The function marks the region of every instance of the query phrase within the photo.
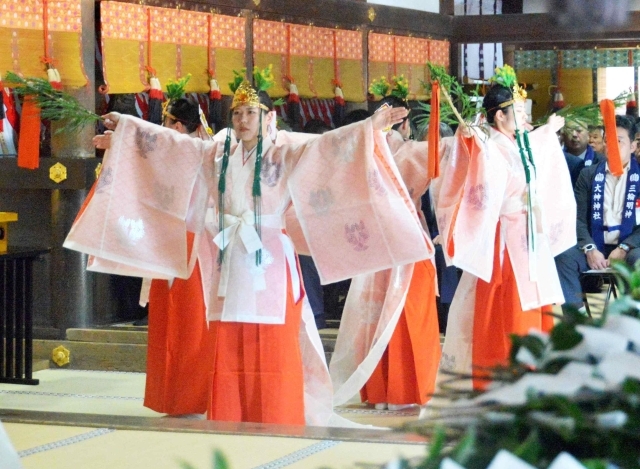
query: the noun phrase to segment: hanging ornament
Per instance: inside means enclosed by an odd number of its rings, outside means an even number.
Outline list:
[[[9,84],[5,79],[4,83],[0,75],[0,154],[15,156],[17,153],[16,146],[16,131],[19,125],[19,117],[16,108],[13,91],[9,89]]]
[[[338,46],[337,33],[334,29],[333,34],[333,45],[334,77],[333,81],[334,89],[334,99],[335,103],[333,115],[333,121],[336,128],[342,126],[345,118],[346,110],[346,105],[342,89],[342,85],[339,78]]]
[[[555,92],[553,96],[553,102],[552,104],[553,112],[556,112],[565,107],[565,103],[563,95],[561,90],[560,87],[557,87]]]
[[[209,96],[209,122],[210,124],[216,132],[222,129],[223,125],[222,120],[222,95],[217,80],[211,76],[209,82],[210,89]]]
[[[162,125],[162,105],[164,97],[161,87],[159,79],[153,75],[149,77],[150,88],[148,94],[149,94],[148,113],[148,121],[155,124]]]
[[[48,80],[53,88],[57,90],[62,90],[63,88],[61,81],[61,78],[60,74],[56,68],[55,69],[52,63],[48,65],[47,72],[47,76]]]
[[[346,105],[340,83],[336,81],[334,91],[334,98],[335,104],[334,108],[333,121],[336,128],[342,126],[345,118],[346,110]]]
[[[300,130],[301,125],[300,100],[298,90],[292,78],[290,76],[289,89],[289,93],[287,97],[287,114],[290,121],[289,123],[294,131]]]
[[[627,100],[626,107],[626,115],[634,117],[638,117],[638,107],[635,93],[631,92],[630,92]]]
[[[0,74],[0,132],[1,134],[4,130],[4,120],[6,116],[5,111],[5,103],[4,105],[5,97],[5,91],[4,86],[2,81],[2,77]]]

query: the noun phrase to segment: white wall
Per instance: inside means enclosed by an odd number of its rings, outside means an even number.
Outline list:
[[[367,3],[391,6],[395,7],[412,9],[436,13],[439,13],[439,0],[367,0]]]
[[[523,0],[523,13],[545,13],[548,11],[547,2],[546,0]]]

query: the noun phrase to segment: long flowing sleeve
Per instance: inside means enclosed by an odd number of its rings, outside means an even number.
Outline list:
[[[207,192],[204,174],[213,170],[204,168],[202,163],[212,164],[213,158],[205,158],[214,154],[218,144],[191,138],[129,116],[122,116],[112,137],[112,144],[103,161],[103,168],[93,196],[70,230],[63,246],[91,255],[102,262],[107,272],[110,265],[120,273],[135,275],[137,270],[155,278],[179,277],[187,279],[194,255],[187,252],[187,232],[203,228],[207,197]]]
[[[500,157],[489,157],[487,151],[487,142],[483,142],[477,132],[467,136],[458,131],[447,159],[443,165],[440,187],[436,195],[436,212],[439,230],[443,240],[443,249],[448,263],[456,266],[486,281],[491,279],[493,264],[494,239],[507,179],[507,166]]]
[[[541,231],[547,235],[552,255],[556,256],[576,244],[576,203],[569,173],[565,158],[555,133],[550,126],[545,125],[530,133],[531,150],[536,162],[537,201],[541,214]]]
[[[425,235],[420,226],[414,205],[394,163],[383,133],[373,131],[370,119],[325,134],[306,144],[303,151],[288,161],[290,175],[288,183],[294,207],[323,283],[330,283],[363,274],[415,262],[429,257]]]

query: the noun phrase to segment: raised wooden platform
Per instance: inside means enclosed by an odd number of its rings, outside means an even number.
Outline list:
[[[52,350],[61,345],[70,350],[70,363],[65,368],[80,370],[146,372],[147,334],[147,327],[128,324],[123,324],[94,328],[81,329],[77,328],[66,330],[66,340],[48,340],[40,339],[34,340],[34,359],[48,361],[49,367],[54,368],[58,367],[51,359]],[[334,349],[337,335],[337,329],[323,329],[320,333],[327,357],[327,363]]]

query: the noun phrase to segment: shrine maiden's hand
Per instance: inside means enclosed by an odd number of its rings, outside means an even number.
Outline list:
[[[609,267],[609,262],[599,250],[594,249],[587,252],[586,255],[587,262],[591,270],[601,270],[605,269]]]
[[[407,109],[403,107],[397,107],[393,108],[388,108],[378,112],[374,114],[371,118],[372,123],[374,131],[379,130],[381,131],[394,125],[401,123],[408,113]]]
[[[442,238],[440,234],[437,235],[437,236],[433,238],[432,243],[435,245],[440,245],[442,241]]]
[[[94,136],[92,140],[93,145],[98,149],[106,149],[110,148],[111,138],[113,131],[108,130],[103,134]]]
[[[107,129],[111,130],[115,130],[120,119],[121,115],[120,113],[116,112],[111,112],[102,116],[101,116],[104,120],[104,124]]]
[[[554,132],[557,132],[564,127],[565,123],[565,121],[564,117],[556,115],[557,114],[553,114],[547,119],[547,124],[551,127]]]

